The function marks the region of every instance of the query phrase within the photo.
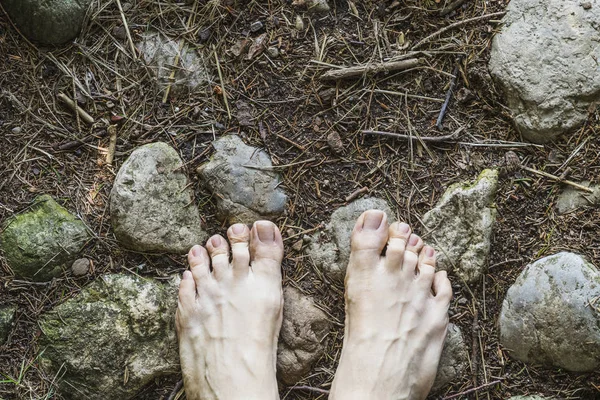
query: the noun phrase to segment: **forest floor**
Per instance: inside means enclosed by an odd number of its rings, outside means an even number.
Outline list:
[[[499,168],[501,173],[488,273],[477,283],[465,288],[451,276],[455,293],[449,320],[461,327],[470,350],[471,369],[466,377],[432,399],[503,399],[529,393],[564,399],[600,399],[600,376],[543,369],[514,360],[498,342],[497,322],[504,295],[527,263],[562,250],[578,252],[600,266],[599,210],[589,207],[561,216],[554,206],[562,184],[522,170],[505,168],[506,151],[515,151],[524,165],[578,181],[597,181],[600,165],[600,115],[594,111],[584,126],[554,143],[542,146],[525,143],[514,128],[500,92],[486,71],[491,42],[507,0],[469,0],[453,12],[445,12],[446,2],[433,0],[367,1],[332,0],[330,13],[312,17],[285,0],[175,2],[163,0],[133,0],[126,19],[134,42],[150,27],[198,47],[214,80],[204,91],[168,97],[165,103],[151,75],[133,53],[128,41],[113,35],[123,22],[115,1],[93,0],[86,26],[75,43],[58,48],[43,48],[27,42],[0,11],[0,223],[23,209],[39,194],[48,193],[82,218],[98,237],[82,253],[93,261],[93,273],[79,279],[69,275],[45,284],[16,279],[3,259],[0,268],[0,303],[18,304],[16,323],[6,345],[0,348],[0,371],[16,380],[0,384],[0,398],[37,399],[49,394],[53,380],[37,367],[38,318],[44,313],[103,274],[132,270],[146,277],[165,277],[186,269],[184,256],[129,253],[117,245],[109,224],[108,197],[116,171],[133,149],[149,142],[166,141],[179,151],[193,185],[206,231],[224,234],[226,227],[215,218],[214,200],[199,183],[195,170],[212,156],[211,141],[227,132],[241,135],[247,143],[264,148],[279,167],[290,201],[285,215],[276,221],[285,238],[284,285],[293,284],[314,297],[335,323],[325,354],[302,385],[328,390],[333,377],[343,337],[343,286],[327,281],[292,244],[304,232],[315,230],[354,192],[386,199],[396,212],[392,219],[407,221],[420,233],[420,217],[433,207],[450,183],[474,178],[485,168]],[[323,81],[320,76],[337,66],[361,65],[417,56],[422,64],[408,70],[368,75],[338,81]],[[255,38],[264,33],[281,54],[275,58],[266,51],[249,60],[235,57],[229,49],[245,37]],[[167,399],[180,377],[156,381],[139,395],[140,399]],[[98,123],[88,126],[56,98],[61,91],[76,99]],[[425,137],[456,134],[460,141],[420,141],[365,134],[368,129]],[[108,121],[120,120],[114,164],[105,165]],[[281,399],[325,399],[327,395],[282,386]],[[456,71],[456,87],[441,129],[435,123]],[[239,124],[237,106],[252,109],[251,124]],[[257,34],[249,30],[255,20],[265,25]],[[305,28],[297,29],[297,15],[301,16]],[[342,145],[332,149],[335,134]]]

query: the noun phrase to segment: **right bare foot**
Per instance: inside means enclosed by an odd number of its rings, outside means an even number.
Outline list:
[[[435,378],[448,324],[448,309],[452,294],[452,288],[444,270],[435,274],[435,253],[432,247],[424,246],[422,239],[411,233],[409,225],[402,223],[394,223],[388,228],[387,217],[383,211],[369,210],[360,216],[353,230],[351,241],[351,254],[346,276],[346,310],[345,333],[342,353],[329,398],[331,400],[387,400],[421,400],[426,398]],[[387,242],[386,257],[380,256]]]

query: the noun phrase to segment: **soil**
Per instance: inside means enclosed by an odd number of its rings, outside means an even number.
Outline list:
[[[169,96],[164,104],[148,70],[133,56],[116,2],[93,0],[85,28],[73,44],[55,48],[44,48],[25,40],[1,11],[0,21],[0,222],[27,208],[34,197],[46,192],[86,222],[97,237],[81,254],[91,260],[91,273],[83,277],[65,276],[48,283],[32,283],[15,278],[1,257],[0,303],[18,304],[15,327],[0,352],[0,371],[8,378],[0,383],[0,399],[56,398],[52,376],[46,376],[37,363],[38,317],[57,304],[77,294],[87,284],[107,272],[135,273],[160,280],[187,268],[183,256],[132,253],[119,247],[112,234],[107,204],[115,172],[136,146],[162,140],[179,150],[194,188],[206,230],[224,235],[226,226],[215,217],[214,198],[199,184],[195,170],[212,155],[211,140],[229,132],[241,135],[247,143],[266,149],[280,170],[290,199],[286,215],[276,221],[286,238],[285,285],[293,285],[313,296],[334,322],[326,353],[298,388],[281,387],[282,399],[325,399],[335,371],[343,336],[343,286],[326,280],[293,245],[307,232],[315,230],[353,194],[383,197],[397,210],[393,218],[410,222],[418,234],[422,229],[419,217],[431,208],[451,183],[475,178],[483,168],[496,167],[502,171],[488,274],[477,283],[464,288],[451,276],[455,292],[450,321],[461,327],[469,345],[472,367],[467,376],[431,399],[502,399],[521,394],[538,394],[561,399],[600,399],[600,375],[571,373],[519,363],[498,342],[497,320],[504,295],[524,266],[536,259],[563,250],[578,252],[600,266],[599,210],[589,207],[559,216],[554,205],[562,184],[505,164],[506,152],[513,150],[524,165],[574,180],[598,182],[600,113],[592,108],[587,124],[554,143],[538,147],[525,143],[510,123],[510,114],[486,68],[492,37],[499,28],[499,16],[484,17],[441,32],[419,46],[421,65],[409,70],[366,75],[336,82],[320,80],[321,74],[338,66],[360,65],[409,56],[416,43],[450,24],[503,11],[508,1],[471,0],[446,15],[440,12],[448,4],[440,0],[358,1],[334,0],[327,15],[310,15],[287,0],[251,1],[216,0],[191,2],[137,0],[127,4],[126,19],[134,42],[148,27],[187,41],[202,51],[214,81],[206,90]],[[280,49],[278,58],[265,51],[248,60],[234,57],[229,50],[240,39],[257,37],[266,32],[268,45]],[[143,390],[139,399],[169,399],[181,377],[159,380]],[[459,141],[430,142],[364,134],[363,130],[378,130],[416,137],[437,137],[454,133]],[[91,127],[58,100],[59,92],[75,99],[97,122]],[[441,130],[435,125],[455,71],[458,79]],[[109,123],[117,125],[118,138],[112,166],[106,163]],[[257,33],[249,29],[256,20],[265,24]],[[296,30],[296,15],[302,16],[304,30]]]

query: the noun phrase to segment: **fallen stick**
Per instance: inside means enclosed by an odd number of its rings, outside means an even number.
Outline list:
[[[67,105],[72,111],[77,113],[84,122],[89,125],[93,125],[95,121],[87,112],[77,105],[75,101],[71,100],[69,97],[62,93],[57,94],[57,98]]]
[[[563,179],[562,178],[543,171],[541,171],[521,165],[520,168],[526,171],[543,176],[556,181],[572,186],[580,190],[585,191],[589,193],[593,193],[593,190],[590,188],[569,180]]]
[[[501,380],[496,380],[491,382],[490,382],[467,390],[453,395],[442,398],[442,400],[448,400],[452,399],[469,394],[490,386],[496,385],[502,382]]]
[[[116,151],[117,133],[117,129],[116,125],[110,125],[107,129],[110,136],[108,150],[106,158],[106,164],[112,167],[112,163],[114,159],[115,149]]]
[[[353,200],[363,194],[368,192],[369,189],[367,187],[363,187],[356,190],[345,198],[345,202],[349,202]]]
[[[451,3],[449,4],[439,12],[440,17],[441,16],[445,16],[464,4],[467,0],[458,0]]]
[[[130,48],[131,53],[134,60],[137,60],[137,55],[135,46],[130,32],[126,17],[121,4],[120,0],[116,0],[116,1],[122,21],[124,27]]]
[[[456,83],[459,70],[458,64],[454,67],[453,76],[451,80],[450,86],[446,94],[445,100],[443,104],[437,119],[436,123],[436,127],[440,130],[442,130],[442,122],[446,114],[448,106],[452,96]]]
[[[459,128],[458,130],[448,135],[432,137],[411,135],[407,135],[389,132],[380,131],[372,130],[366,130],[362,131],[363,134],[372,135],[376,135],[392,137],[398,139],[418,141],[429,142],[456,142],[458,134],[463,130]]]
[[[456,27],[473,22],[484,19],[493,19],[494,17],[498,17],[502,16],[507,12],[503,11],[502,12],[498,12],[484,15],[459,21],[455,23],[449,25],[441,29],[426,37],[417,43],[412,47],[412,50],[416,49],[424,44],[428,42],[435,37],[440,35],[445,32]]]
[[[397,71],[412,68],[418,66],[421,62],[421,60],[417,58],[413,58],[404,60],[378,63],[368,64],[331,70],[323,74],[320,78],[322,80],[337,80],[360,76],[367,74],[375,74],[380,72]]]

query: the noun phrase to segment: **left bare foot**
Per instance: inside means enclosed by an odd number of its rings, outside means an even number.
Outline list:
[[[276,347],[282,320],[283,297],[280,266],[283,256],[283,244],[281,235],[277,227],[270,221],[257,221],[250,231],[245,225],[237,224],[230,227],[227,233],[231,247],[232,259],[230,263],[228,242],[217,234],[207,241],[206,248],[196,245],[189,251],[188,258],[191,271],[185,271],[179,289],[179,300],[176,319],[184,384],[187,398],[191,400],[241,399],[248,400],[260,400],[279,399],[276,377]]]

